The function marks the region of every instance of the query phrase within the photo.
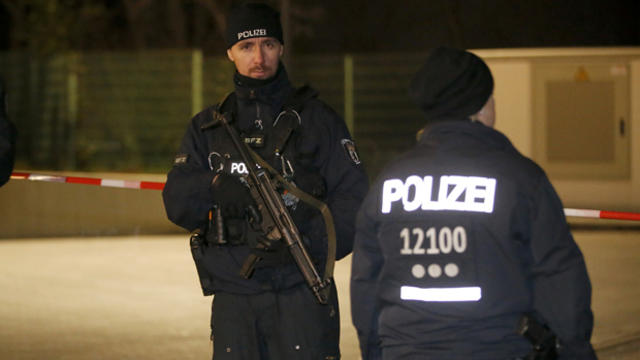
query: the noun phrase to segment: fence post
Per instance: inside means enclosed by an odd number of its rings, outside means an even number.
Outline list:
[[[191,80],[192,116],[196,114],[202,110],[203,104],[203,55],[201,49],[194,49],[192,53]]]
[[[344,58],[344,118],[347,126],[353,137],[354,135],[354,96],[353,61],[353,57],[347,54]]]
[[[67,98],[67,116],[68,134],[66,154],[67,160],[67,166],[71,169],[76,169],[76,141],[75,136],[78,113],[78,105],[79,101],[78,94],[78,90],[79,54],[74,52],[68,53],[67,62],[67,82],[66,86]]]

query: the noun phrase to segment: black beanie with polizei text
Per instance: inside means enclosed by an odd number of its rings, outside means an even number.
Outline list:
[[[275,38],[282,44],[284,43],[283,38],[283,34],[279,12],[265,4],[259,3],[245,3],[232,8],[227,18],[227,27],[225,35],[227,48],[231,48],[237,42],[245,39],[259,37],[271,37]]]

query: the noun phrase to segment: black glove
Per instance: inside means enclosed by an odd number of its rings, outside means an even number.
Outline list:
[[[249,232],[248,241],[252,253],[262,259],[256,264],[256,268],[280,266],[294,262],[287,245],[282,240],[270,240],[261,234]]]
[[[212,197],[213,203],[219,207],[222,213],[222,218],[244,218],[248,207],[252,206],[256,207],[255,201],[251,196],[249,189],[246,185],[241,182],[239,178],[225,173],[219,173],[214,178],[210,188],[210,192]]]

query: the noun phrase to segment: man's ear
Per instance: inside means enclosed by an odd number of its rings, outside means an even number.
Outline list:
[[[232,54],[230,47],[228,50],[227,48],[227,55],[229,60],[233,62],[235,62],[235,61]]]
[[[284,52],[284,45],[281,45],[280,52],[279,51],[279,56],[282,57]]]

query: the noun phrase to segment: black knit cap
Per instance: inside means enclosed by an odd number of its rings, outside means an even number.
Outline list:
[[[432,51],[426,61],[414,76],[410,84],[409,95],[413,100],[423,111],[429,121],[460,119],[465,119],[479,111],[485,104],[493,92],[494,84],[493,77],[486,63],[477,56],[467,51],[445,47],[438,47]]]
[[[239,41],[250,38],[259,37],[272,37],[278,39],[283,45],[283,34],[279,12],[267,5],[262,3],[245,3],[232,8],[227,18],[226,40],[228,49]]]

